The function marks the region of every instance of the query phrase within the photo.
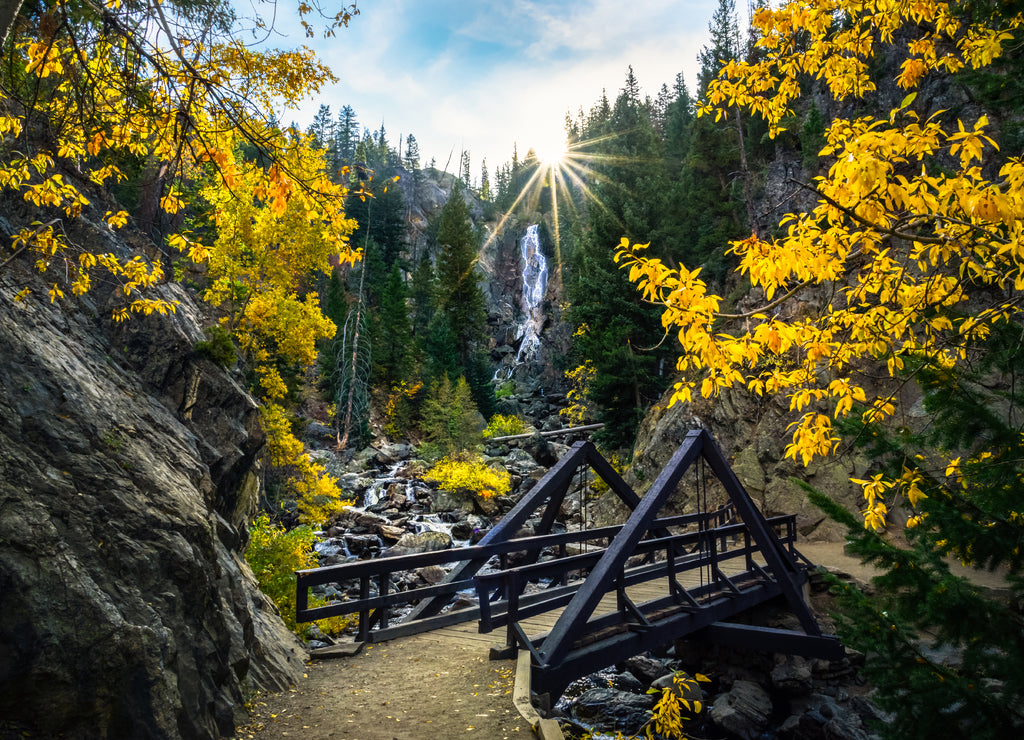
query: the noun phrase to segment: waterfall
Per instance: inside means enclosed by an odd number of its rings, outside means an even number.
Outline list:
[[[516,324],[515,337],[521,341],[512,366],[508,368],[507,377],[511,377],[515,368],[535,358],[540,347],[540,335],[546,318],[541,307],[546,290],[548,277],[547,261],[541,249],[537,224],[532,224],[520,242],[520,250],[522,262],[522,291],[520,301],[522,317]]]

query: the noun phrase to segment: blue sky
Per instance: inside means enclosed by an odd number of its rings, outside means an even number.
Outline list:
[[[514,142],[521,156],[531,147],[548,150],[562,140],[566,112],[590,108],[605,88],[613,100],[631,64],[645,94],[655,96],[662,83],[671,85],[677,73],[682,71],[692,92],[696,80],[697,62],[717,0],[504,0],[368,0],[359,3],[360,13],[332,39],[303,39],[296,22],[278,17],[277,29],[284,33],[273,45],[284,47],[307,43],[333,70],[340,80],[296,112],[279,112],[283,121],[307,125],[321,103],[329,105],[334,115],[344,105],[352,105],[362,125],[375,130],[383,123],[393,146],[400,136],[416,135],[424,165],[434,156],[442,168],[453,150],[451,170],[456,169],[461,149],[470,150],[474,178],[479,176],[480,160],[486,157],[490,172],[511,157]],[[279,15],[292,7],[280,2]]]

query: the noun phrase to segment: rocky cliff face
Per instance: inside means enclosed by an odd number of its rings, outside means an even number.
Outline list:
[[[198,310],[189,294],[176,285],[162,286],[161,296],[182,302],[175,316],[136,317],[119,327],[109,320],[109,288],[97,287],[85,301],[51,305],[38,297],[14,304],[12,286],[29,285],[46,296],[24,257],[4,267],[0,306],[0,709],[6,722],[30,732],[71,737],[142,738],[213,738],[230,735],[248,689],[285,687],[302,668],[303,651],[259,590],[239,551],[260,489],[256,459],[263,443],[256,406],[234,377],[193,352],[196,340],[203,338]],[[99,226],[72,235],[77,243],[126,250]],[[16,224],[0,218],[0,239],[7,240]]]
[[[726,391],[712,401],[701,399],[668,407],[671,390],[648,413],[639,430],[632,463],[624,478],[640,493],[648,489],[691,429],[707,429],[718,443],[734,472],[755,503],[765,515],[797,514],[798,535],[813,541],[834,541],[842,539],[845,531],[807,501],[806,495],[795,479],[803,480],[853,510],[858,504],[859,489],[849,483],[849,478],[863,475],[868,466],[866,457],[845,452],[835,457],[816,461],[807,469],[785,456],[785,448],[791,436],[786,427],[793,420],[783,404],[772,401],[758,402],[743,393]],[[709,472],[706,481],[696,468],[685,477],[668,505],[670,513],[691,513],[699,509],[705,510],[725,503],[725,493]],[[596,524],[603,525],[623,520],[628,512],[614,495],[604,494],[596,505]]]

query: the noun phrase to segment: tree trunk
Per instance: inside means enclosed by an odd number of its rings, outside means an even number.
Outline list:
[[[750,176],[745,149],[745,144],[740,113],[739,109],[737,106],[735,117],[737,131],[739,139],[739,151],[741,163],[741,173],[743,180],[743,196],[747,212],[749,226],[752,232],[757,236],[757,227],[753,201],[751,193],[750,180]]]
[[[23,0],[0,0],[0,48],[6,44],[8,36],[14,24],[14,22],[22,6]]]

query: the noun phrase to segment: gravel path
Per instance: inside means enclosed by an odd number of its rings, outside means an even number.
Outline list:
[[[437,740],[460,737],[500,740],[533,737],[530,726],[512,705],[512,694],[515,664],[513,660],[491,661],[480,642],[461,645],[427,634],[365,647],[358,655],[309,664],[305,678],[290,692],[256,697],[252,703],[253,712],[250,724],[237,730],[237,738],[301,738],[305,740]]]

